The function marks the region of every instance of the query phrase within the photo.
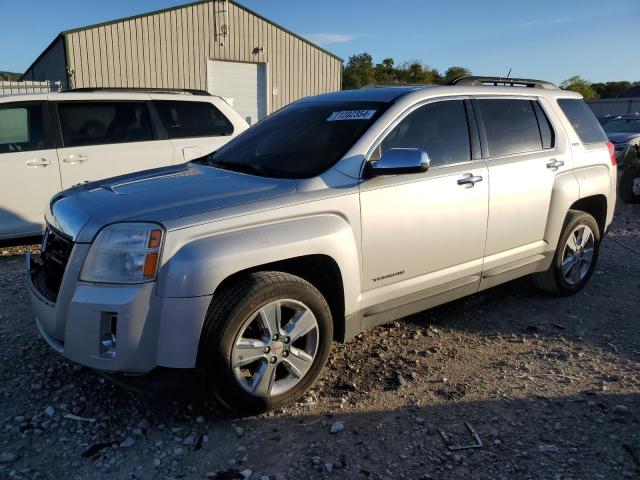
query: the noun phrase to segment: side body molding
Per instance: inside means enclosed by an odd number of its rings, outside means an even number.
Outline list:
[[[357,246],[359,241],[354,236],[354,229],[344,217],[330,213],[322,213],[303,217],[264,224],[252,225],[215,233],[200,233],[201,237],[181,238],[181,244],[165,245],[165,262],[160,271],[158,287],[158,295],[162,297],[195,297],[212,295],[224,279],[238,272],[264,264],[309,255],[325,255],[333,258],[340,270],[344,287],[345,311],[346,316],[360,308],[360,256]],[[197,226],[193,234],[198,235]]]

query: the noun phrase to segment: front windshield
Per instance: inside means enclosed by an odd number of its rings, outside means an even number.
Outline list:
[[[640,133],[640,117],[636,118],[619,118],[613,119],[607,122],[604,126],[605,132],[610,133]]]
[[[382,102],[307,102],[295,103],[268,117],[254,126],[207,158],[207,164],[215,167],[231,169],[264,176],[287,178],[308,178],[319,175],[334,165],[377,119],[389,105]]]

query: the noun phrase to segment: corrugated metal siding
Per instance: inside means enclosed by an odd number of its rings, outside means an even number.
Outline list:
[[[69,66],[73,74],[73,87],[113,86],[118,87],[145,87],[206,89],[206,71],[207,59],[215,59],[262,63],[267,63],[267,95],[269,112],[274,111],[302,97],[340,89],[341,65],[340,60],[232,3],[228,3],[229,17],[229,33],[225,36],[218,36],[219,26],[215,23],[223,17],[215,13],[220,6],[220,2],[204,2],[135,18],[66,33]]]
[[[67,80],[66,65],[64,47],[64,42],[61,35],[54,42],[30,68],[25,73],[22,78],[25,80],[38,81],[48,81],[52,83],[59,82],[63,88],[67,88]]]

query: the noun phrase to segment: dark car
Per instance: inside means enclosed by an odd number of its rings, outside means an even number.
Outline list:
[[[622,115],[611,118],[603,125],[605,131],[610,141],[614,144],[616,157],[617,161],[620,166],[629,165],[633,158],[637,158],[638,151],[640,143],[640,114],[634,114],[630,115]]]

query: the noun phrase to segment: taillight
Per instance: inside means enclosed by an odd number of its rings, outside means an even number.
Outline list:
[[[615,154],[615,149],[614,145],[610,140],[607,144],[610,156],[610,159],[612,166],[616,166],[617,162]]]

